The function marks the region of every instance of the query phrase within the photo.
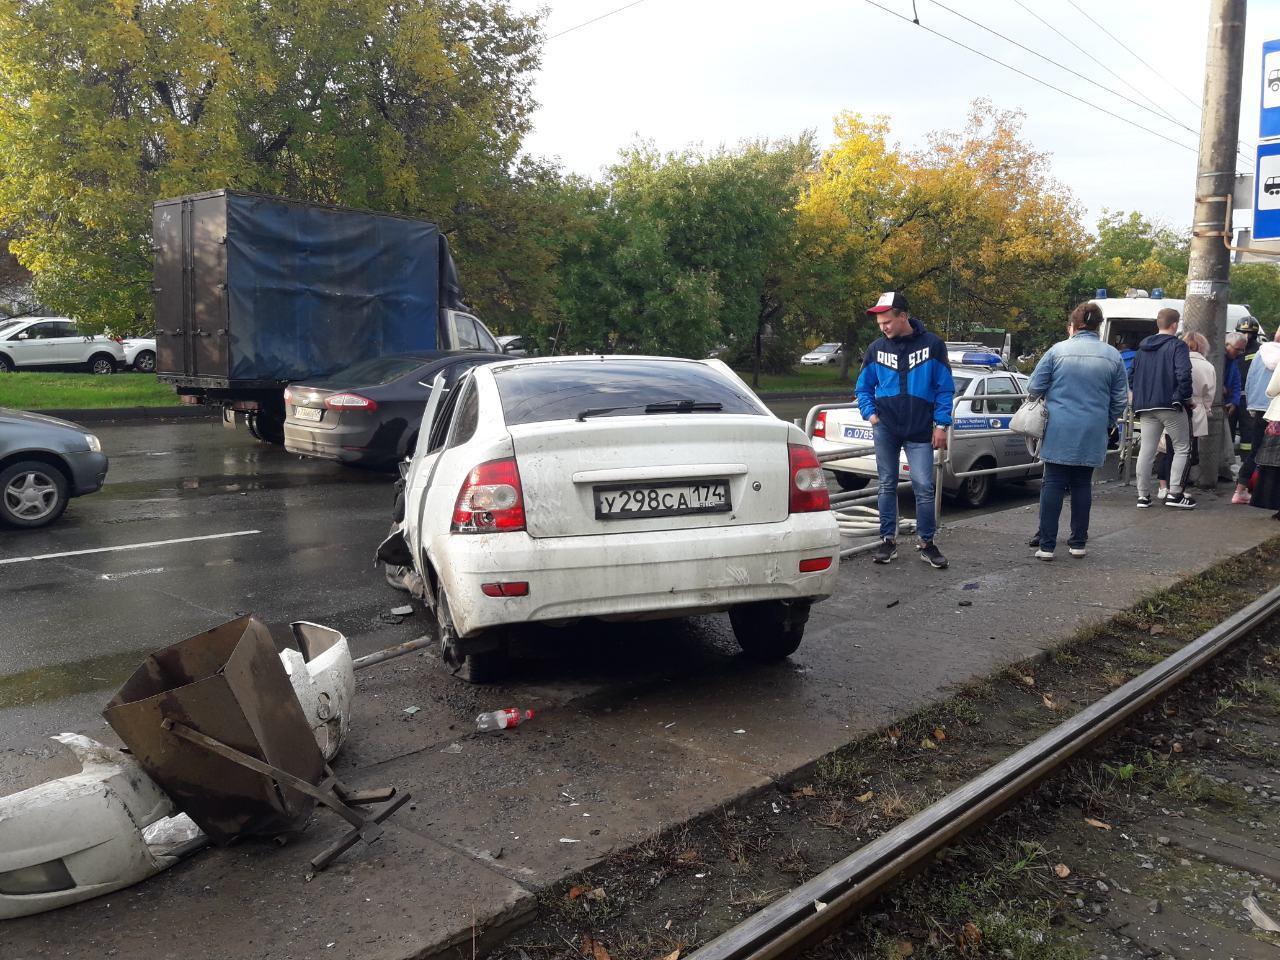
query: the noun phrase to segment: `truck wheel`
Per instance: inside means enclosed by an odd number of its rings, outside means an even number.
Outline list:
[[[871,478],[843,471],[836,471],[834,472],[837,483],[841,489],[846,492],[852,492],[864,489],[870,482]]]
[[[504,641],[497,649],[463,654],[458,651],[457,634],[450,613],[448,601],[442,584],[437,584],[435,611],[436,615],[436,625],[442,660],[454,675],[466,682],[474,684],[485,684],[498,681],[506,674],[509,666],[508,650]]]
[[[284,435],[283,431],[284,419],[273,411],[267,410],[259,410],[250,414],[248,420],[250,430],[253,436],[262,441],[276,445],[284,445]]]
[[[774,662],[786,658],[796,650],[801,642],[811,607],[810,600],[793,600],[789,601],[766,601],[739,605],[730,609],[729,615],[735,637],[745,656],[758,662]]]
[[[9,526],[21,528],[37,528],[51,523],[63,513],[68,503],[67,480],[62,471],[45,462],[35,461],[23,461],[10,465],[0,472],[0,522]]]
[[[116,361],[110,354],[100,353],[92,356],[87,364],[87,369],[92,373],[96,375],[110,375],[116,373]]]

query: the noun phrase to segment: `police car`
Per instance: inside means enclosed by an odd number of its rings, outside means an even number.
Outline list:
[[[986,502],[997,479],[1023,479],[1042,476],[1042,466],[1029,454],[1024,437],[1009,430],[1010,421],[1025,394],[1029,377],[1007,369],[998,354],[973,351],[949,352],[958,402],[954,407],[950,461],[942,474],[943,491],[956,497],[964,506],[977,507]],[[815,420],[813,446],[818,454],[872,442],[872,428],[855,408],[820,411]],[[833,472],[840,487],[847,491],[860,490],[878,478],[875,457],[871,455],[823,463],[824,468]],[[960,478],[954,474],[989,468],[1018,466],[1026,463],[1026,472],[1014,471],[1005,474]],[[910,479],[905,454],[900,459],[899,480]]]

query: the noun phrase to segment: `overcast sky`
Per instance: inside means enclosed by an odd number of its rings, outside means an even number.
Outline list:
[[[642,0],[635,6],[548,41],[534,96],[541,103],[527,147],[532,153],[559,158],[566,170],[595,176],[637,137],[653,140],[662,150],[735,144],[747,138],[794,136],[809,128],[828,144],[834,115],[842,110],[889,115],[895,138],[907,149],[922,145],[927,131],[961,127],[973,98],[1026,112],[1025,137],[1051,155],[1053,172],[1085,206],[1092,224],[1102,209],[1136,209],[1183,229],[1190,224],[1199,122],[1201,96],[1209,0],[1073,0],[1026,0],[943,0],[945,5],[1148,107],[1151,100],[1174,120],[1140,109],[966,22],[929,0],[914,0],[922,23],[1126,118],[1123,122],[997,66],[863,0]],[[1280,0],[1249,0],[1241,128],[1242,169],[1252,169],[1260,89],[1261,42],[1280,37]],[[546,26],[547,37],[622,6],[628,0],[552,0]],[[1024,9],[1028,7],[1119,75],[1113,76]],[[1087,19],[1086,13],[1170,81],[1161,79]],[[913,0],[874,0],[910,18]],[[1191,147],[1186,150],[1132,126],[1137,123]],[[512,0],[521,10],[538,8],[536,0]]]

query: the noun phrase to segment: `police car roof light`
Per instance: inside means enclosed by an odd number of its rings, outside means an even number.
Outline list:
[[[1151,299],[1164,299],[1164,293],[1163,289],[1158,287],[1152,289],[1151,294]]]
[[[1095,299],[1107,299],[1107,292],[1106,288],[1098,288],[1095,292]]]
[[[999,366],[1003,361],[999,354],[983,352],[966,352],[961,353],[958,361],[951,356],[951,362],[966,366]]]

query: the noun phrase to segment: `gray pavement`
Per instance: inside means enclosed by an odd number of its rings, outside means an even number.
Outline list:
[[[939,541],[953,561],[950,570],[934,571],[905,551],[886,569],[861,556],[842,566],[837,595],[815,609],[804,644],[789,662],[766,668],[738,658],[725,617],[625,626],[599,624],[527,633],[518,677],[497,688],[472,688],[451,679],[430,653],[389,662],[360,674],[353,729],[337,765],[348,781],[409,789],[416,800],[395,815],[384,840],[352,851],[308,884],[305,860],[341,830],[334,818],[318,813],[303,843],[282,848],[253,842],[205,852],[145,885],[62,911],[5,925],[10,956],[287,957],[413,957],[437,951],[530,911],[538,890],[645,835],[705,812],[810,764],[826,752],[970,679],[1042,650],[1160,586],[1256,544],[1274,532],[1266,514],[1206,495],[1195,513],[1133,509],[1132,489],[1098,485],[1089,558],[1038,563],[1024,543],[1035,524],[1034,485],[1006,496],[998,513],[950,513]],[[64,550],[259,529],[244,537],[0,566],[0,791],[6,792],[71,767],[44,737],[63,728],[104,735],[96,711],[142,653],[249,609],[269,620],[309,618],[347,631],[358,654],[424,632],[423,613],[392,626],[377,616],[401,600],[366,563],[388,515],[389,478],[298,460],[207,424],[146,428],[163,435],[141,451],[133,434],[102,432],[105,446],[122,450],[105,493],[74,503],[62,524],[40,536],[0,540],[0,559]],[[476,712],[500,706],[533,707],[539,715],[515,730],[482,736],[471,731]]]

